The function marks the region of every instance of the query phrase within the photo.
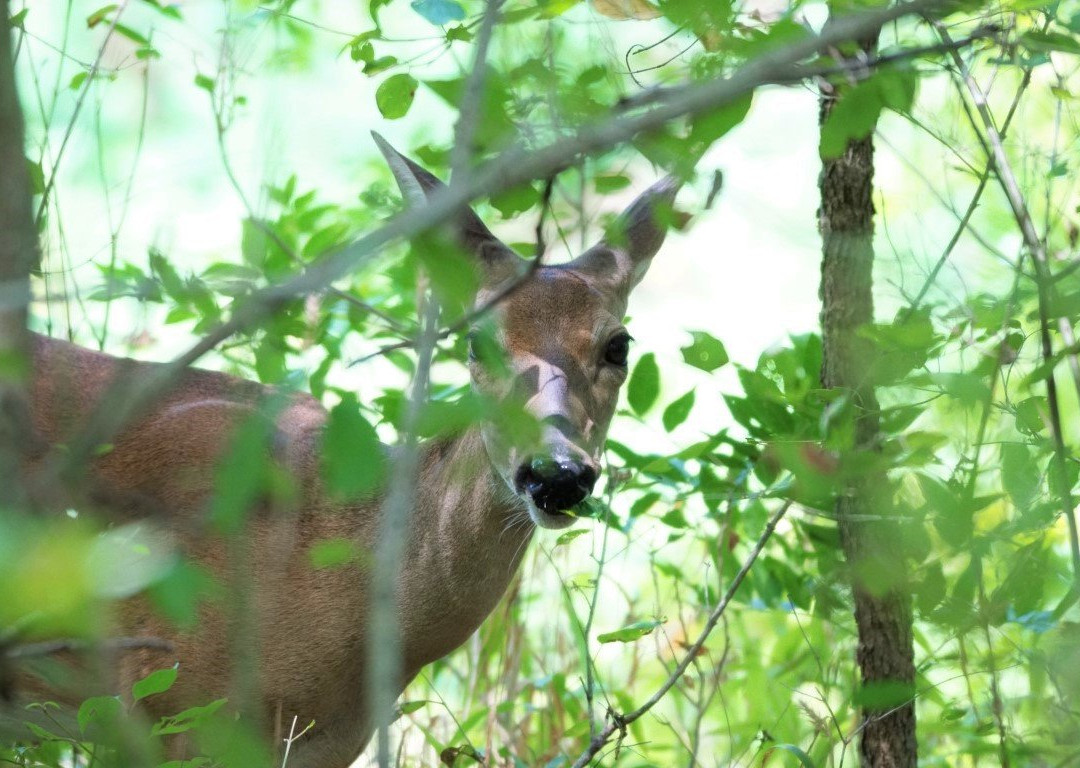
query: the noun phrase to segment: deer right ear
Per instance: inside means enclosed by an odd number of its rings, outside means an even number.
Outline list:
[[[487,282],[494,283],[518,274],[522,271],[524,262],[514,251],[500,241],[468,206],[464,206],[456,218],[456,233],[462,247],[478,258]],[[430,172],[396,150],[380,135],[373,131],[372,136],[388,164],[397,182],[408,207],[413,208],[426,204],[429,199],[447,188],[445,184]]]
[[[571,263],[575,268],[613,279],[628,292],[640,282],[665,238],[671,217],[671,207],[682,184],[675,176],[668,176],[654,184],[634,200],[615,222],[612,235],[584,253]]]

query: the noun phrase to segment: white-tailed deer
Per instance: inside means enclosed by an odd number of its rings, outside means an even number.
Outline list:
[[[629,336],[622,322],[629,296],[665,237],[654,213],[672,202],[678,185],[665,179],[640,196],[623,215],[618,241],[602,242],[568,263],[525,271],[525,261],[497,239],[471,210],[464,210],[455,227],[461,243],[476,259],[483,279],[475,303],[483,306],[514,280],[523,282],[491,309],[496,341],[509,364],[510,376],[496,376],[479,357],[469,361],[474,388],[493,398],[523,393],[527,408],[541,424],[539,441],[525,449],[487,423],[454,437],[424,444],[397,600],[405,683],[425,665],[454,650],[474,632],[503,595],[535,527],[562,528],[574,519],[564,513],[591,493],[599,471],[599,457],[627,369]],[[296,394],[276,418],[273,457],[293,475],[300,493],[292,511],[253,510],[244,533],[250,560],[259,705],[268,734],[281,722],[315,720],[315,729],[292,747],[289,768],[348,766],[370,738],[364,687],[368,603],[363,565],[315,571],[309,549],[322,540],[345,538],[368,550],[374,545],[381,498],[346,506],[329,498],[320,481],[320,443],[326,412],[314,398]],[[186,554],[226,581],[233,567],[225,544],[203,521],[214,490],[214,472],[238,423],[255,412],[272,389],[219,373],[190,369],[155,409],[117,437],[111,450],[94,461],[88,483],[99,500],[168,521]],[[171,652],[142,649],[122,654],[117,661],[119,680],[127,682],[179,661],[180,675],[172,690],[146,701],[153,716],[229,694],[231,654],[229,620],[212,606],[203,610],[196,631],[182,634],[136,599],[121,606],[118,634],[166,638],[174,645]],[[64,444],[120,376],[145,376],[153,364],[123,360],[48,338],[35,337],[32,414],[36,429],[50,445]],[[412,206],[443,186],[435,177],[378,140],[406,199]]]

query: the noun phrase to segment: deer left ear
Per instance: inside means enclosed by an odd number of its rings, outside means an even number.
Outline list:
[[[470,207],[464,206],[456,219],[457,236],[462,246],[477,257],[486,280],[494,283],[516,274],[522,269],[520,257],[493,234]],[[395,149],[380,135],[373,131],[372,136],[391,169],[408,207],[413,208],[425,205],[428,199],[446,188],[445,184],[434,175]]]
[[[629,291],[639,283],[665,239],[672,217],[672,205],[682,182],[674,176],[668,176],[654,184],[635,199],[614,223],[611,235],[572,262],[572,266],[583,271],[605,273],[619,282]]]

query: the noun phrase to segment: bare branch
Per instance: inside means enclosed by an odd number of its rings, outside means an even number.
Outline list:
[[[74,639],[65,639],[22,644],[13,646],[6,650],[3,655],[9,659],[14,660],[48,656],[60,653],[90,650],[101,652],[144,650],[156,650],[171,652],[175,649],[171,642],[155,637],[118,637],[96,642]]]

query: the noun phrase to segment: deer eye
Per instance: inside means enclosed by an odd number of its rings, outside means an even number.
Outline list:
[[[605,349],[604,358],[605,362],[615,366],[626,367],[630,343],[632,338],[628,333],[622,332],[609,340]]]

